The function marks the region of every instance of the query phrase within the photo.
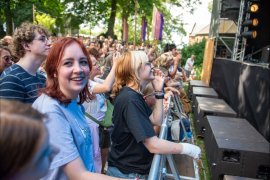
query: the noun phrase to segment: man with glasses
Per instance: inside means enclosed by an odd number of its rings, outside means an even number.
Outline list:
[[[38,70],[48,54],[50,47],[51,43],[48,39],[48,32],[41,26],[28,23],[24,23],[15,30],[13,37],[13,50],[15,54],[19,59],[19,61],[8,68],[3,72],[0,78],[0,98],[7,99],[13,99],[21,101],[25,103],[33,103],[38,96],[38,91],[45,86],[46,78],[38,72]]]

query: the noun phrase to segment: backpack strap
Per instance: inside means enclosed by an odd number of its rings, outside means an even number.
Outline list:
[[[86,112],[85,111],[85,116],[89,118],[96,123],[100,125],[101,122],[99,121],[88,113]]]

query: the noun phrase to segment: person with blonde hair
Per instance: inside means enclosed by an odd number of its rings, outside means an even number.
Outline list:
[[[146,53],[142,51],[130,51],[123,54],[118,61],[115,72],[115,82],[113,86],[112,95],[114,99],[114,107],[113,118],[114,128],[111,137],[112,142],[111,149],[108,160],[108,167],[107,174],[111,176],[126,178],[146,178],[149,172],[153,156],[154,153],[165,154],[186,154],[194,158],[199,158],[200,152],[200,148],[194,145],[185,143],[175,143],[160,139],[156,135],[153,128],[153,125],[161,126],[163,118],[163,101],[164,95],[163,91],[164,79],[163,74],[159,71],[154,71],[153,66],[149,62]],[[155,93],[156,101],[152,111],[145,101],[142,93],[148,83],[152,83]]]
[[[0,99],[0,148],[0,179],[20,179],[35,180],[41,178],[46,175],[49,169],[50,164],[54,154],[56,153],[56,149],[49,145],[48,139],[48,133],[46,127],[42,121],[45,117],[45,116],[32,108],[31,105],[20,103],[22,102],[16,101],[6,100]]]

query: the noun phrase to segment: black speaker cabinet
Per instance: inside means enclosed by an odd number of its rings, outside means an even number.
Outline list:
[[[224,176],[223,180],[260,180],[258,179],[250,178],[237,176],[224,175]]]
[[[204,117],[207,115],[220,116],[232,117],[236,117],[237,115],[235,111],[222,99],[213,98],[201,97],[197,97],[196,96],[194,106],[195,104],[194,115],[194,122],[196,133],[197,135],[204,136],[206,130],[205,127],[205,121]]]
[[[268,141],[260,134],[257,131],[246,119],[228,117],[210,116],[206,116],[206,127],[208,130],[204,137],[207,157],[211,172],[213,180],[222,179],[224,175],[229,175],[268,180],[270,179],[270,154],[269,150],[270,146]]]
[[[188,96],[191,100],[192,97],[192,87],[209,87],[207,84],[202,81],[198,80],[193,80],[189,81]]]
[[[217,93],[213,88],[203,87],[192,87],[192,103],[193,111],[194,113],[194,109],[195,105],[194,103],[195,101],[195,97],[203,97],[218,98],[218,94]]]

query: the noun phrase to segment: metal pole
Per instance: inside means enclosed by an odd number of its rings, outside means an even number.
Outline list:
[[[234,49],[233,48],[232,60],[234,61],[238,60],[242,61],[240,57],[240,54],[242,50],[242,40],[243,40],[241,36],[242,26],[243,19],[244,13],[245,4],[245,0],[241,0],[240,4],[239,15],[237,25],[237,32],[235,36]],[[238,47],[241,45],[241,48]]]
[[[158,177],[160,173],[159,170],[160,166],[161,156],[160,154],[155,154],[153,159],[150,171],[148,178],[148,180],[155,180],[159,179]],[[166,137],[168,125],[166,124],[168,124],[168,120],[172,120],[172,117],[170,115],[170,108],[167,115],[165,118],[164,118],[162,123],[160,132],[159,137],[161,139],[165,139]],[[170,96],[168,100],[169,102],[171,105],[171,98]]]

